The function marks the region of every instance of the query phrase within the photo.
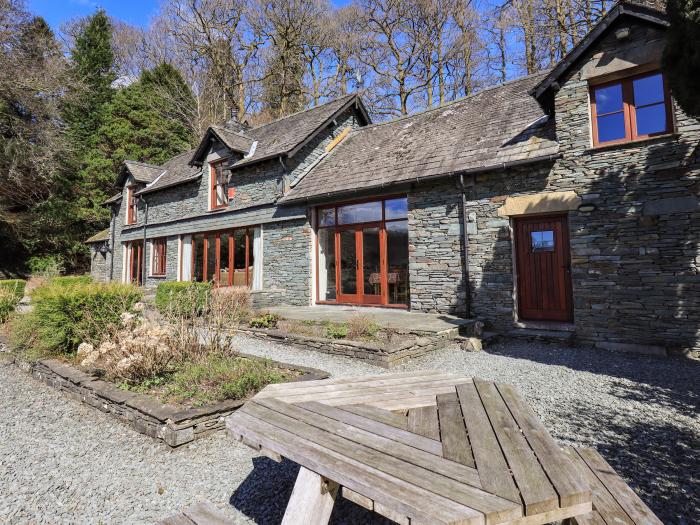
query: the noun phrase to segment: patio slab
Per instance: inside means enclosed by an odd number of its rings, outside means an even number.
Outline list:
[[[400,309],[323,305],[301,307],[297,306],[287,306],[271,307],[266,310],[291,320],[304,320],[340,322],[345,322],[357,314],[371,316],[375,322],[384,328],[390,328],[402,332],[432,334],[445,334],[452,331],[456,334],[461,329],[466,329],[476,322],[471,319],[464,319],[449,315],[412,312]]]

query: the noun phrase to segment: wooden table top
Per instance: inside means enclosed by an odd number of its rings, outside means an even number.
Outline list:
[[[227,419],[227,426],[234,436],[257,449],[280,455],[342,486],[344,496],[400,523],[413,524],[494,524],[499,523],[542,524],[591,511],[591,492],[587,483],[553,439],[530,407],[513,387],[476,378],[422,371],[396,374],[269,385]]]

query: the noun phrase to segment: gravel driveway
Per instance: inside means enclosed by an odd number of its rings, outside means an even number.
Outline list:
[[[276,464],[220,433],[174,452],[93,409],[65,397],[10,365],[0,365],[0,523],[150,523],[203,498],[212,501],[237,523],[279,524],[296,475],[296,467],[288,462]],[[399,367],[393,371],[429,369],[473,375],[508,382],[518,387],[533,406],[553,435],[563,443],[596,447],[666,523],[694,524],[700,514],[700,363],[691,360],[650,358],[559,347],[537,343],[509,342],[494,346],[482,353],[465,353],[451,347]],[[327,370],[335,376],[384,373],[382,369],[339,357],[296,350],[239,336],[236,341],[242,351]],[[340,498],[331,523],[380,523],[386,522]]]

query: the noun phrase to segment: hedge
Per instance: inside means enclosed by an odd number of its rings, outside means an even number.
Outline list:
[[[54,285],[63,286],[72,286],[80,284],[89,284],[94,282],[92,276],[88,275],[80,275],[76,276],[57,276],[50,279],[50,284]]]
[[[32,294],[33,311],[17,318],[16,323],[11,331],[12,345],[19,350],[31,350],[35,354],[73,353],[81,342],[98,343],[114,327],[119,325],[121,313],[132,309],[134,304],[142,299],[142,291],[132,285],[113,283],[88,283],[77,281],[68,286],[63,282],[58,284],[51,282],[34,290]]]
[[[211,283],[207,282],[163,282],[158,285],[156,292],[155,301],[156,307],[161,314],[167,317],[194,317],[202,314],[208,303],[211,291]]]

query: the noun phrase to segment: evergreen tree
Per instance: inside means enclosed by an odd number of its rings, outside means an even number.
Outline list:
[[[194,139],[186,115],[196,110],[194,97],[178,71],[169,64],[161,64],[152,70],[143,72],[139,80],[116,92],[111,103],[106,106],[102,123],[96,133],[97,141],[87,154],[85,172],[90,174],[88,198],[81,205],[85,220],[99,222],[103,221],[104,209],[100,204],[114,191],[113,184],[125,160],[136,160],[160,165],[173,156],[189,149]]]
[[[675,99],[684,111],[693,116],[700,116],[700,77],[698,73],[700,69],[700,0],[668,0],[667,7],[667,13],[671,24],[667,34],[667,42],[663,58],[664,68]]]
[[[98,10],[95,14],[85,20],[75,40],[74,46],[71,50],[71,57],[73,65],[73,74],[81,90],[80,102],[68,105],[66,109],[66,118],[71,136],[77,143],[78,148],[83,151],[92,144],[102,119],[105,106],[111,101],[114,91],[111,86],[116,77],[114,70],[114,54],[112,48],[112,25],[104,10]]]

